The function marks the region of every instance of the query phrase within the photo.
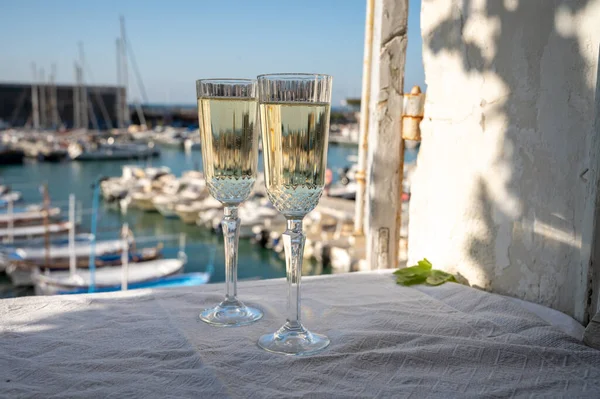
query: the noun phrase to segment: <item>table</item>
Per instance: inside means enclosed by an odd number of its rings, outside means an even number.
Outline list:
[[[142,290],[105,294],[5,299],[0,301],[0,397],[106,397],[183,398],[238,397],[261,398],[298,397],[333,398],[482,397],[600,397],[600,351],[587,347],[510,299],[453,283],[433,288],[410,288],[397,286],[390,272],[367,272],[303,279],[303,317],[308,328],[330,336],[332,345],[326,352],[310,357],[287,357],[264,352],[255,345],[260,334],[273,331],[284,322],[286,283],[281,279],[244,282],[238,287],[242,299],[265,310],[265,318],[251,326],[236,328],[215,328],[198,321],[197,316],[201,309],[221,299],[223,286],[219,284],[184,289]]]

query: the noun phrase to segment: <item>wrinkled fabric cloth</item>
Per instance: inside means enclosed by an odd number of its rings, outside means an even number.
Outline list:
[[[265,352],[255,345],[259,336],[276,330],[285,321],[287,284],[282,279],[239,283],[240,299],[264,310],[265,318],[250,326],[235,328],[216,328],[198,321],[199,311],[223,299],[223,284],[217,284],[191,288],[135,291],[104,294],[6,299],[0,301],[0,397],[51,397],[236,398],[268,398],[291,397],[337,398],[568,397],[600,398],[600,352],[586,346],[509,299],[452,283],[435,288],[419,289],[398,286],[388,271],[305,278],[302,285],[303,320],[308,329],[329,335],[331,346],[320,354],[307,357],[288,357]]]

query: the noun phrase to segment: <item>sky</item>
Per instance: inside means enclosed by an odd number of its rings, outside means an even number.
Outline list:
[[[366,0],[306,0],[298,1],[264,0],[257,1],[209,0],[127,0],[0,0],[0,82],[29,82],[33,76],[32,61],[49,76],[52,64],[56,65],[58,83],[74,83],[74,63],[79,57],[79,43],[83,43],[86,65],[84,80],[90,84],[114,85],[117,81],[116,40],[119,35],[119,15],[125,16],[127,35],[150,103],[195,104],[195,79],[220,77],[252,78],[261,73],[286,72],[310,72],[331,74],[334,78],[332,103],[337,106],[346,97],[360,97],[361,91]],[[415,84],[424,86],[419,18],[420,0],[410,0],[408,31],[409,39],[404,86],[407,90]],[[143,100],[129,60],[129,100]]]

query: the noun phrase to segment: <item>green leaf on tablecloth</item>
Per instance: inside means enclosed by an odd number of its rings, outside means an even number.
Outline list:
[[[440,270],[432,269],[432,265],[430,261],[425,258],[420,261],[418,261],[416,265],[398,270],[393,273],[397,276],[396,282],[401,285],[408,286],[420,284],[424,284],[434,286],[440,285],[446,282],[457,282],[456,278],[451,274]]]
[[[394,274],[398,276],[426,275],[431,271],[432,265],[427,259],[423,259],[417,263],[417,265],[397,270]]]
[[[427,285],[436,286],[440,285],[446,282],[456,282],[455,278],[452,274],[439,270],[431,270],[431,274],[427,277],[425,282]]]
[[[419,275],[399,275],[397,278],[396,282],[401,285],[408,286],[425,283],[427,276],[426,274],[421,274]]]

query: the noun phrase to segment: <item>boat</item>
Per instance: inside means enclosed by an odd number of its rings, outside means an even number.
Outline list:
[[[0,165],[15,165],[22,164],[25,154],[23,150],[10,148],[2,145],[0,145]]]
[[[199,135],[198,134],[198,139],[193,138],[189,138],[184,141],[184,148],[186,152],[193,151],[200,151],[201,149],[201,144],[199,139]]]
[[[39,152],[37,157],[39,161],[52,162],[60,162],[69,158],[69,152],[65,149],[57,147],[56,148],[48,149]]]
[[[9,257],[9,264],[6,268],[6,273],[15,287],[22,287],[34,285],[33,276],[34,271],[40,269],[55,271],[69,270],[70,266],[70,260],[63,258],[52,258],[47,265],[44,259],[39,259],[27,261],[13,260]],[[154,260],[161,257],[161,246],[150,248],[145,248],[138,252],[129,253],[129,262],[144,262]],[[97,268],[120,266],[122,261],[122,254],[119,252],[112,252],[99,255],[96,255],[94,265]],[[75,267],[80,268],[89,268],[89,251],[84,256],[75,258]]]
[[[131,206],[139,209],[143,211],[150,212],[157,210],[153,203],[153,198],[159,194],[155,191],[138,191],[130,194],[131,200]]]
[[[23,259],[17,255],[16,257],[9,256],[8,260],[12,260],[14,264],[23,269],[29,269],[37,267],[44,269],[55,270],[68,270],[70,266],[70,262],[69,258],[57,257],[55,256],[50,258],[49,263],[45,264],[45,258]],[[95,266],[99,268],[102,267],[120,265],[122,254],[120,250],[107,252],[100,248],[100,251],[96,251],[95,262]],[[129,262],[139,262],[157,259],[161,256],[162,245],[158,245],[154,247],[143,248],[139,251],[129,252]],[[75,264],[77,268],[89,268],[89,250],[88,252],[75,257]]]
[[[154,206],[163,216],[172,218],[178,216],[175,208],[179,205],[189,205],[194,202],[203,200],[207,196],[205,180],[198,176],[187,173],[181,179],[175,180],[163,188],[163,193],[154,197],[152,200]],[[179,211],[182,211],[182,206]],[[193,224],[193,221],[188,222]]]
[[[14,209],[12,213],[13,214],[5,213],[0,214],[0,226],[6,227],[12,222],[14,226],[29,224],[42,221],[45,217],[46,212],[42,209],[38,210],[17,210],[15,213]],[[47,214],[50,219],[59,215],[61,211],[59,207],[49,208]]]
[[[25,238],[39,236],[47,234],[53,235],[67,233],[71,226],[71,222],[61,222],[57,223],[51,223],[46,226],[44,225],[21,226],[12,228],[0,228],[0,240],[10,238],[8,237],[17,238]]]
[[[156,157],[160,155],[160,151],[152,145],[130,144],[100,144],[95,147],[84,148],[77,144],[72,144],[69,148],[69,154],[73,160],[82,161],[94,161],[117,160],[139,159],[143,159],[152,157]]]
[[[33,245],[10,248],[4,250],[12,259],[24,261],[32,261],[45,259],[46,251],[43,240],[38,239]],[[67,238],[63,238],[59,240],[52,240],[48,249],[49,255],[51,259],[67,258],[70,256],[69,247],[69,243]],[[74,248],[74,253],[76,257],[87,256],[91,250],[93,238],[92,234],[81,234],[75,237]],[[95,242],[94,247],[97,254],[101,254],[120,251],[123,246],[122,240],[103,240]]]
[[[165,131],[155,134],[154,141],[158,144],[164,147],[176,148],[179,149],[184,148],[184,144],[187,138],[185,133],[181,131],[176,130],[172,128],[167,128]]]
[[[275,209],[267,199],[261,201],[251,200],[243,203],[239,208],[238,213],[240,220],[240,225],[239,238],[251,238],[256,236],[255,229],[264,227],[267,221],[277,218],[284,219],[280,212]],[[214,230],[221,230],[221,215],[215,214],[212,221]]]
[[[207,197],[206,199],[199,201],[194,201],[190,203],[185,203],[179,204],[175,206],[175,211],[184,223],[189,224],[194,224],[198,219],[200,212],[210,210],[223,208],[223,205],[218,201],[212,197]]]
[[[45,239],[37,238],[15,244],[0,246],[0,270],[11,269],[10,264],[16,261],[35,262],[45,262],[46,256]],[[50,260],[68,258],[69,254],[68,242],[68,238],[50,239],[48,251],[48,256]],[[94,237],[90,234],[79,234],[75,236],[74,245],[74,253],[76,257],[88,256],[91,248],[90,244]],[[112,241],[100,241],[96,243],[96,253],[102,254],[120,251],[122,248],[122,240],[114,240]],[[27,281],[31,279],[26,275]],[[20,275],[14,278],[19,279]],[[25,285],[32,285],[29,282]]]
[[[175,179],[165,184],[163,188],[162,193],[153,197],[152,202],[155,209],[164,216],[170,218],[177,217],[175,210],[175,206],[179,200],[179,196],[176,194],[181,190],[182,186],[180,179]]]
[[[30,251],[31,250],[39,250],[43,251],[44,249],[39,249],[45,245],[46,241],[45,237],[36,237],[18,241],[10,244],[0,243],[0,253],[11,253],[19,249]],[[56,248],[65,247],[68,245],[68,238],[64,237],[52,237],[49,243],[52,250],[56,251]],[[79,244],[90,243],[93,239],[93,235],[89,233],[80,233],[75,235],[75,241],[76,249]]]
[[[21,200],[22,196],[21,192],[16,191],[12,191],[7,193],[0,196],[0,207],[7,207],[9,202],[17,202]]]
[[[357,188],[357,181],[351,181],[343,184],[343,181],[334,184],[329,187],[326,192],[326,196],[333,198],[338,198],[348,200],[355,200],[356,196]]]
[[[128,284],[128,290],[137,289],[163,288],[182,287],[188,287],[202,285],[209,283],[211,275],[211,273],[205,272],[194,272],[169,276],[148,281]],[[61,295],[70,294],[80,294],[89,292],[89,288],[83,287],[82,288],[70,289],[62,291],[58,291],[57,294]],[[98,293],[105,292],[113,292],[123,289],[120,285],[119,286],[103,287],[98,287],[93,291]]]
[[[121,266],[114,266],[106,267],[95,270],[94,274],[95,290],[112,291],[116,291],[121,289],[125,273],[126,275],[127,284],[137,284],[145,282],[155,282],[159,279],[174,275],[180,272],[184,266],[184,260],[180,259],[160,259],[151,261],[131,263],[125,268]],[[83,290],[83,292],[89,292],[91,277],[91,272],[78,273],[73,277],[69,271],[59,271],[44,273],[36,270],[32,275],[35,285],[35,291],[37,295],[50,295],[68,292],[78,290]]]

